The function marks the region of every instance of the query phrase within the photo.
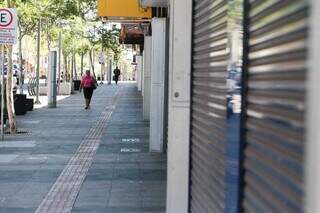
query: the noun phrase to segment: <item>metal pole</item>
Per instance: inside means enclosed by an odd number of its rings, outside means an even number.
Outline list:
[[[54,108],[56,107],[57,95],[57,80],[56,76],[57,72],[57,53],[56,51],[52,51],[50,52],[49,65],[50,63],[49,71],[49,75],[48,96],[48,107],[50,108]]]
[[[3,142],[4,138],[4,100],[5,98],[4,93],[4,75],[4,68],[5,56],[4,45],[1,45],[1,56],[2,58],[1,63],[2,61],[1,68],[1,139]]]
[[[57,93],[59,94],[60,89],[61,73],[61,60],[62,44],[62,33],[60,30],[59,35],[59,48],[58,52],[59,50],[58,57],[58,91]]]
[[[40,76],[40,48],[41,42],[40,44],[41,30],[41,20],[40,18],[38,23],[37,42],[37,63],[36,80],[36,99],[35,103],[38,104],[40,104],[39,97],[39,88],[40,84],[39,80]]]

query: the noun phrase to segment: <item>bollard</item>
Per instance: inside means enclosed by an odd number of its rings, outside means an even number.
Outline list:
[[[52,51],[50,53],[49,60],[49,64],[48,83],[48,91],[47,95],[48,99],[48,107],[51,108],[56,108],[57,96],[57,80],[56,76],[57,70],[57,51]]]

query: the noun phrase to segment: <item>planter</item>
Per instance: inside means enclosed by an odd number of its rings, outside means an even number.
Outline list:
[[[59,96],[60,95],[70,95],[71,93],[71,83],[67,82],[64,82],[60,84]]]
[[[34,100],[31,98],[28,99],[27,98],[25,103],[27,111],[32,111],[34,107]]]
[[[40,86],[39,89],[39,95],[46,96],[47,94],[48,89],[47,86]]]
[[[26,95],[22,94],[16,94],[14,97],[14,104],[15,114],[18,115],[25,115],[27,111],[26,102]]]
[[[7,107],[5,104],[4,109],[4,121],[5,125],[7,120],[8,120],[8,116]],[[1,109],[0,111],[0,117],[1,119]],[[0,101],[0,108],[1,106],[1,99]],[[0,124],[1,124],[1,120],[0,119]],[[5,103],[6,105],[6,102]]]
[[[79,91],[80,90],[80,86],[81,82],[80,80],[75,80],[73,81],[74,85],[74,89],[75,91]]]

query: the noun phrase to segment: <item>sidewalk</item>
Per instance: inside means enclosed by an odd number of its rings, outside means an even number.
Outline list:
[[[107,212],[111,213],[148,212],[165,212],[166,171],[166,156],[161,154],[148,153],[148,137],[149,129],[148,124],[142,120],[142,99],[136,90],[135,84],[125,83],[117,87],[104,85],[98,88],[95,92],[92,109],[88,111],[84,110],[82,94],[77,94],[60,101],[57,109],[41,108],[29,113],[25,116],[18,117],[18,127],[29,133],[13,136],[7,136],[5,142],[0,143],[0,212],[69,212]]]

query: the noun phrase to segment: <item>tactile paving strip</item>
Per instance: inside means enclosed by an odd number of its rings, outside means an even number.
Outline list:
[[[110,105],[106,107],[105,111],[101,113],[101,115],[97,122],[89,131],[80,145],[76,152],[72,157],[54,184],[50,190],[37,209],[35,213],[67,213],[71,211],[75,202],[84,180],[85,180],[88,171],[92,163],[97,150],[99,147],[104,127],[111,116],[115,108],[117,102],[119,89],[112,100]]]

